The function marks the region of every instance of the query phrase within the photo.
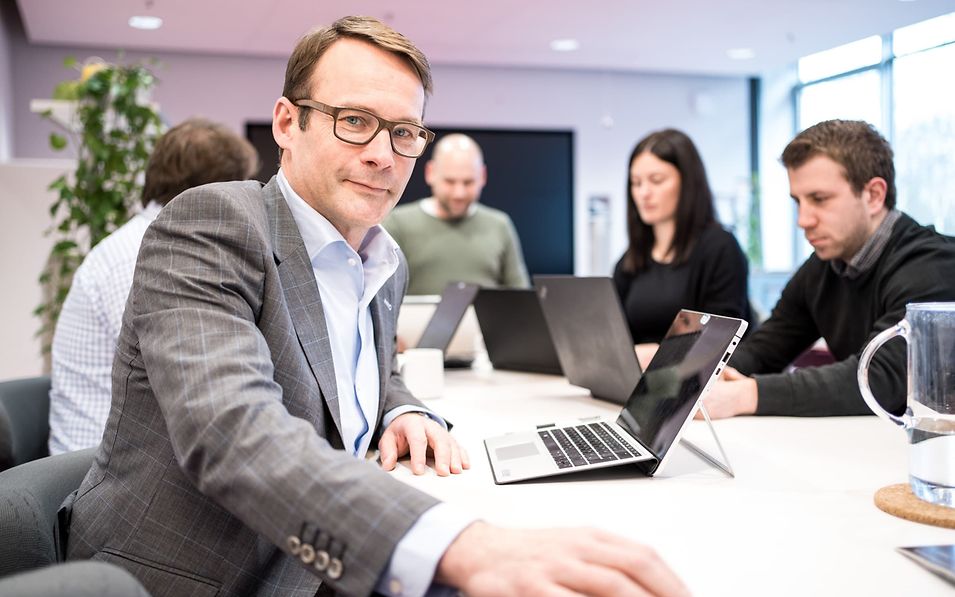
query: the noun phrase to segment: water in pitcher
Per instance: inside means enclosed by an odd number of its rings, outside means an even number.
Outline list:
[[[915,494],[921,499],[955,508],[955,417],[938,418],[930,417],[913,418],[913,426],[908,429],[910,446],[910,483]]]

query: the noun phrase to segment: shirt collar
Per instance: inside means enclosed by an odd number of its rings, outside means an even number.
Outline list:
[[[437,200],[433,197],[428,197],[418,202],[422,210],[429,215],[442,220],[438,214]],[[476,201],[471,203],[463,219],[472,217],[478,209],[478,202]]]
[[[837,259],[832,260],[831,267],[839,276],[850,279],[855,279],[868,270],[878,261],[887,245],[894,225],[902,213],[892,208],[887,214],[875,231],[856,254],[848,262]]]
[[[317,256],[327,247],[334,243],[343,243],[349,250],[351,248],[337,229],[321,214],[307,203],[293,190],[280,168],[277,177],[279,186],[302,236],[310,262],[314,263]],[[366,270],[384,268],[392,273],[398,269],[398,245],[382,226],[376,225],[368,231],[357,252]]]

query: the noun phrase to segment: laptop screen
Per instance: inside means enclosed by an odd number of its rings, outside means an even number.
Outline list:
[[[482,288],[474,301],[474,307],[481,329],[488,356],[495,369],[504,369],[562,375],[562,370],[535,291],[531,289],[501,288]]]
[[[677,316],[639,382],[623,408],[617,422],[637,438],[661,460],[677,438],[721,360],[728,357],[728,349],[736,336],[742,333],[741,320],[683,310]]]
[[[458,326],[475,297],[480,287],[479,285],[460,282],[451,282],[446,287],[441,296],[441,300],[435,309],[434,313],[417,344],[417,348],[437,348],[446,352]]]
[[[612,279],[605,277],[536,276],[534,280],[543,313],[563,371],[571,384],[589,389],[594,397],[623,405],[632,393],[641,374],[640,366],[633,348],[633,341]]]

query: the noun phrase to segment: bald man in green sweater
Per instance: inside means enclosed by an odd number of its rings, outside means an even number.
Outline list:
[[[442,138],[435,146],[432,158],[425,166],[425,178],[432,191],[432,196],[394,209],[382,224],[403,250],[409,266],[409,294],[440,294],[449,281],[461,281],[479,284],[486,287],[529,287],[529,281],[516,231],[507,213],[478,204],[480,194],[486,182],[486,170],[481,149],[474,140],[464,134],[451,134]]]

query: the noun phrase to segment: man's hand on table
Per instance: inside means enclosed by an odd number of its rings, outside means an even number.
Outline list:
[[[446,429],[432,419],[417,412],[409,412],[396,417],[385,430],[378,444],[379,454],[382,468],[388,472],[395,468],[398,458],[410,454],[411,466],[413,473],[421,476],[426,470],[426,459],[429,447],[434,454],[434,469],[439,476],[461,473],[470,467],[469,457],[465,449],[459,445]]]
[[[634,346],[638,361],[642,370],[646,370],[649,364],[659,347],[659,344],[655,343],[642,343]]]
[[[465,529],[451,544],[439,563],[435,582],[455,587],[471,597],[507,595],[584,595],[621,597],[654,595],[672,597],[689,595],[688,590],[674,573],[652,549],[616,535],[595,529],[577,528],[539,530],[504,529],[477,521]]]
[[[758,389],[755,379],[742,374],[735,369],[727,366],[720,378],[710,389],[704,399],[704,404],[711,419],[721,419],[741,415],[755,415],[758,401]],[[694,418],[699,419],[703,418],[702,412],[698,410]]]

